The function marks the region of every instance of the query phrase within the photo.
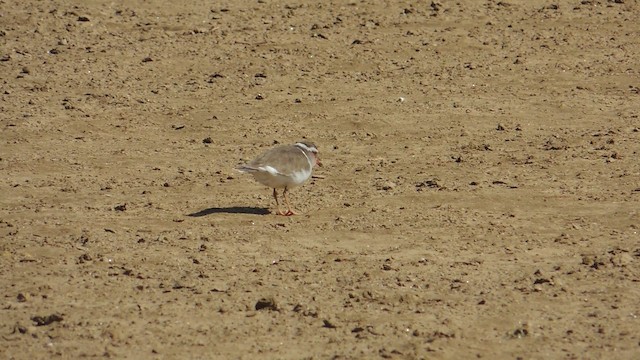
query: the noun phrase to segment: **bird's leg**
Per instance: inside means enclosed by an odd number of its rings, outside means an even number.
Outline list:
[[[286,214],[282,212],[278,198],[278,194],[276,188],[274,188],[273,191],[273,196],[276,202],[278,212],[277,210],[277,213],[280,215],[286,215]]]
[[[286,206],[287,204],[288,211],[283,215],[287,216],[296,215],[297,213],[292,210],[291,207],[290,203],[288,199],[288,189],[289,188],[285,187],[283,193],[283,194],[285,201]]]

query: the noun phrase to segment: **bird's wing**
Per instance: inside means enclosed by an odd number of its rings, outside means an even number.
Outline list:
[[[250,171],[266,171],[275,175],[293,176],[292,173],[300,169],[308,169],[310,165],[306,156],[299,148],[292,146],[280,146],[268,151],[246,165],[243,167]]]

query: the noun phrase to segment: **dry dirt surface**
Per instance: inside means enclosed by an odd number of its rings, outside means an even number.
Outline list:
[[[215,2],[202,0],[60,1],[0,1],[0,359],[113,358],[146,359],[372,359],[639,359],[640,345],[640,2],[636,0],[345,1],[265,0]],[[233,168],[275,145],[307,138],[318,144],[323,164],[312,180],[290,194],[301,216],[275,216],[271,191]]]

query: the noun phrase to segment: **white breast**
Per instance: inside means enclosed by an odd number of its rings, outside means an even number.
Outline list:
[[[291,174],[291,176],[287,176],[280,173],[272,167],[268,166],[259,169],[261,170],[251,174],[254,176],[255,180],[262,184],[272,188],[285,188],[283,187],[292,188],[298,186],[305,182],[311,175],[311,170],[306,170],[296,171]]]

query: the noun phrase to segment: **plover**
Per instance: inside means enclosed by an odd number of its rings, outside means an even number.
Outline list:
[[[288,216],[297,214],[292,209],[288,197],[288,190],[302,184],[311,177],[314,166],[321,166],[318,154],[317,146],[313,143],[308,141],[301,141],[291,145],[283,145],[275,147],[269,150],[250,162],[237,168],[239,171],[252,174],[256,181],[273,189],[273,196],[276,202],[278,214]],[[287,212],[282,212],[278,196],[278,189],[283,189],[282,193],[287,207]]]

